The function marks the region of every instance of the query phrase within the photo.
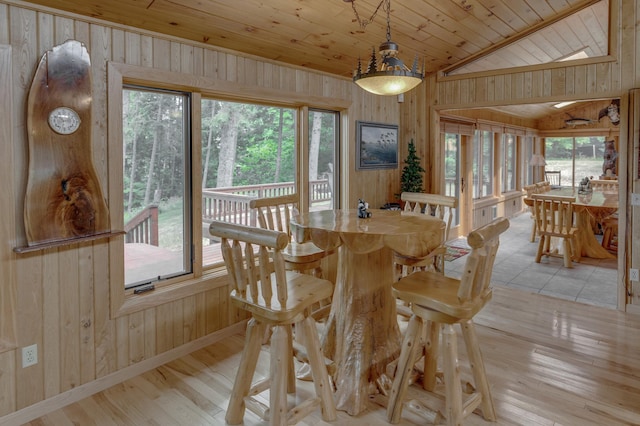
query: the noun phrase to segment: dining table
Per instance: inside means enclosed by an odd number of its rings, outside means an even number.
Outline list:
[[[585,193],[580,193],[577,188],[571,187],[560,187],[546,192],[551,195],[570,196],[575,198],[573,205],[575,215],[576,227],[581,230],[577,236],[581,249],[581,256],[597,259],[611,259],[617,257],[602,246],[595,236],[597,230],[596,227],[602,220],[618,211],[619,203],[618,191],[599,190],[595,190]],[[531,206],[533,201],[529,198],[525,198],[525,204]]]
[[[335,363],[334,381],[336,388],[336,407],[354,416],[365,410],[370,395],[377,393],[389,379],[385,374],[387,365],[399,356],[401,339],[396,312],[396,302],[391,289],[394,279],[393,255],[395,251],[405,256],[424,257],[443,243],[445,224],[441,219],[427,215],[400,211],[371,209],[369,218],[360,218],[356,209],[314,211],[297,215],[291,219],[290,226],[293,237],[297,242],[311,241],[322,250],[338,250],[338,262],[335,287],[330,312],[321,335],[321,342],[324,355]]]

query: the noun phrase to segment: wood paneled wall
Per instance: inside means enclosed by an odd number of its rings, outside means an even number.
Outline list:
[[[90,52],[93,76],[93,144],[94,164],[104,192],[120,189],[108,188],[110,165],[122,160],[107,157],[107,62],[111,61],[214,78],[244,85],[248,92],[265,88],[315,97],[332,97],[350,101],[351,107],[343,112],[341,157],[342,205],[356,208],[357,198],[365,198],[374,208],[388,201],[399,185],[398,170],[360,172],[355,170],[355,120],[391,123],[399,123],[399,107],[396,98],[383,98],[365,93],[346,79],[289,67],[205,46],[56,12],[18,1],[0,2],[0,142],[0,177],[3,182],[0,197],[4,210],[0,234],[0,298],[0,423],[24,420],[34,405],[43,410],[65,402],[64,393],[71,395],[79,386],[85,395],[115,375],[121,379],[152,367],[149,361],[181,348],[188,350],[197,342],[228,327],[236,319],[228,304],[227,287],[222,287],[114,319],[109,316],[109,247],[106,241],[86,242],[19,255],[13,254],[12,249],[25,244],[22,210],[27,175],[26,101],[34,70],[43,53],[69,38],[84,42]],[[39,363],[22,369],[20,347],[38,343]],[[401,140],[401,152],[406,151],[406,142]]]

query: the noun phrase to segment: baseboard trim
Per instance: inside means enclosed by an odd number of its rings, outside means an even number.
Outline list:
[[[236,334],[243,334],[246,327],[246,321],[242,321],[233,325],[158,355],[152,358],[144,360],[105,376],[24,408],[7,415],[0,417],[0,425],[7,426],[17,426],[22,425],[42,416],[88,397],[148,371]]]

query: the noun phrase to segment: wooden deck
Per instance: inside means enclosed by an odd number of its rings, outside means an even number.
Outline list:
[[[485,422],[480,415],[472,415],[464,423],[468,425],[621,425],[640,424],[640,317],[605,308],[590,306],[497,286],[493,299],[475,320],[498,415],[497,423]],[[173,425],[222,425],[228,400],[243,344],[243,336],[237,335],[195,352],[29,423],[33,426],[81,424],[85,425],[144,424]],[[300,425],[387,425],[384,408],[372,399],[364,413],[354,418],[341,411],[335,423],[324,423],[318,411],[306,418]],[[250,426],[267,424],[248,412],[244,424]],[[405,425],[421,424],[407,413],[400,424]],[[312,383],[298,382],[302,392],[312,392]],[[261,371],[267,371],[268,361],[265,353],[258,366]],[[422,390],[412,386],[411,391],[417,398],[423,395]],[[470,371],[462,370],[463,377]]]

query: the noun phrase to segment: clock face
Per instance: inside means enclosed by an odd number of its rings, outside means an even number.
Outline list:
[[[58,107],[51,111],[49,115],[48,122],[52,130],[60,134],[67,135],[74,133],[79,128],[81,121],[77,113],[73,109],[66,107]]]

